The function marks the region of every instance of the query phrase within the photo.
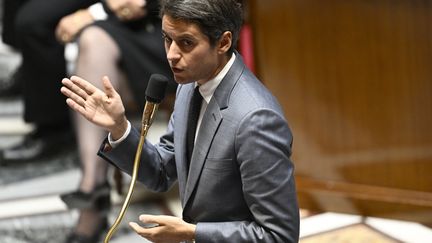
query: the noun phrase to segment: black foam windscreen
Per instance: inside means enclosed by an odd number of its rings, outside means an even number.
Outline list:
[[[160,103],[163,99],[165,95],[165,91],[167,86],[168,80],[168,78],[163,75],[159,74],[152,74],[149,80],[148,86],[147,86],[145,94],[146,96],[146,101],[152,102],[155,103]]]

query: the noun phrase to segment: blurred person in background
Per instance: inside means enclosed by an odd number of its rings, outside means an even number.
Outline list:
[[[107,0],[101,5],[79,10],[61,19],[56,29],[56,37],[61,42],[66,43],[77,40],[78,46],[78,56],[73,74],[84,77],[100,88],[100,80],[105,74],[112,78],[114,87],[120,90],[127,104],[131,104],[130,111],[137,107],[141,111],[145,102],[144,94],[150,75],[156,72],[171,77],[171,72],[165,54],[161,32],[161,21],[158,15],[159,7],[157,0]],[[96,242],[107,225],[106,213],[109,206],[109,185],[107,176],[108,164],[96,155],[100,143],[107,134],[103,129],[92,124],[80,115],[74,115],[74,121],[77,141],[82,171],[82,175],[78,190],[61,196],[62,200],[71,208],[80,208],[80,218],[74,231],[65,242],[72,243]],[[169,89],[171,93],[175,92],[176,84],[172,82]]]
[[[12,48],[14,51],[19,52],[19,47],[16,39],[15,28],[15,22],[16,16],[18,12],[21,7],[27,0],[1,0],[2,8],[2,31],[1,35],[3,43]],[[0,81],[0,98],[15,97],[19,96],[22,91],[21,85],[23,81],[20,76],[21,72],[19,66],[13,71],[4,77]]]
[[[74,143],[69,114],[63,96],[59,96],[60,80],[67,72],[64,52],[66,43],[78,41],[79,49],[75,73],[97,82],[104,74],[116,78],[118,87],[128,93],[126,101],[138,110],[144,103],[144,96],[141,95],[145,90],[150,74],[155,73],[170,75],[170,70],[164,54],[157,0],[113,0],[101,1],[102,5],[94,5],[98,0],[23,0],[15,2],[10,1],[8,6],[13,6],[17,15],[11,16],[13,12],[8,12],[8,26],[14,26],[8,32],[17,32],[6,36],[16,42],[15,46],[22,51],[22,64],[19,68],[20,84],[24,85],[21,93],[24,100],[24,120],[35,125],[35,131],[25,137],[22,143],[1,151],[0,162],[12,163],[42,159]],[[94,242],[99,236],[102,228],[106,227],[106,210],[109,206],[109,185],[107,181],[107,164],[101,163],[92,148],[102,140],[104,132],[92,126],[77,115],[74,120],[79,153],[83,172],[78,191],[65,194],[61,197],[69,207],[81,209],[80,219],[74,232],[68,237],[67,242]],[[173,93],[176,86],[174,82],[169,86]],[[168,103],[165,107],[170,110]],[[12,89],[5,89],[6,93]]]
[[[19,79],[13,82],[21,86],[21,93],[24,103],[24,112],[23,117],[25,122],[32,124],[35,128],[33,132],[25,136],[22,142],[0,151],[0,164],[13,164],[24,161],[33,161],[58,154],[65,149],[70,148],[75,143],[70,120],[69,111],[64,103],[64,97],[57,94],[61,84],[57,81],[66,75],[66,61],[64,55],[64,44],[58,41],[55,34],[55,29],[61,18],[80,9],[86,8],[98,1],[96,0],[20,0],[12,4],[17,9],[16,14],[10,16],[8,22],[12,29],[8,38],[14,41],[14,45],[21,51],[22,61],[15,76]],[[11,85],[1,93],[11,93]],[[5,4],[11,4],[8,0]]]

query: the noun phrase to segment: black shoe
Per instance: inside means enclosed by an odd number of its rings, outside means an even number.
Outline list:
[[[98,198],[95,202],[95,206],[96,210],[97,210],[101,213],[106,215],[110,212],[111,208],[111,199],[110,194],[106,194],[108,195],[103,195]]]
[[[14,72],[8,79],[0,81],[0,97],[3,98],[19,96],[22,94],[22,89],[23,77],[22,79],[23,74],[22,70],[22,66],[19,66]]]
[[[99,241],[102,235],[102,233],[108,229],[108,223],[106,218],[104,218],[102,222],[95,232],[90,236],[80,234],[76,232],[71,233],[67,238],[65,243],[95,243]]]
[[[95,208],[102,211],[107,211],[110,207],[110,186],[107,182],[96,187],[92,192],[88,193],[83,192],[79,190],[70,193],[62,194],[60,197],[62,201],[66,204],[69,209],[82,209]]]
[[[23,142],[19,144],[9,148],[4,149],[1,153],[0,161],[0,165],[9,165],[18,162],[35,161],[43,158],[47,158],[54,155],[64,151],[65,149],[69,149],[73,146],[75,142],[73,134],[70,132],[62,132],[46,135],[39,135],[37,132],[32,134],[25,136]]]

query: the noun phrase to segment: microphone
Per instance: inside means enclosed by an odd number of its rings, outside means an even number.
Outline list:
[[[152,74],[149,80],[145,93],[146,97],[146,101],[143,112],[142,123],[142,127],[138,146],[136,151],[133,169],[131,176],[131,180],[130,184],[129,189],[124,202],[119,214],[117,218],[109,230],[104,240],[104,243],[108,243],[123,218],[128,207],[131,199],[138,172],[140,161],[142,149],[144,145],[145,138],[150,127],[154,119],[154,116],[160,103],[164,98],[168,80],[165,76],[158,74]]]
[[[143,132],[146,133],[145,129],[148,130],[154,120],[154,116],[158,107],[160,103],[163,99],[165,95],[165,91],[168,83],[168,78],[160,74],[152,74],[149,81],[145,94],[146,101],[145,106],[143,111],[142,122],[142,127],[141,134],[143,137]]]

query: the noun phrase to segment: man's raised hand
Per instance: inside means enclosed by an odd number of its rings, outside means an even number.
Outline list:
[[[102,79],[104,91],[97,88],[89,82],[77,76],[73,76],[69,79],[65,77],[62,81],[63,86],[60,91],[67,97],[66,103],[74,110],[79,113],[91,122],[106,129],[107,131],[111,132],[114,139],[122,136],[127,127],[127,121],[125,115],[125,110],[120,96],[113,87],[108,77],[104,76]]]

